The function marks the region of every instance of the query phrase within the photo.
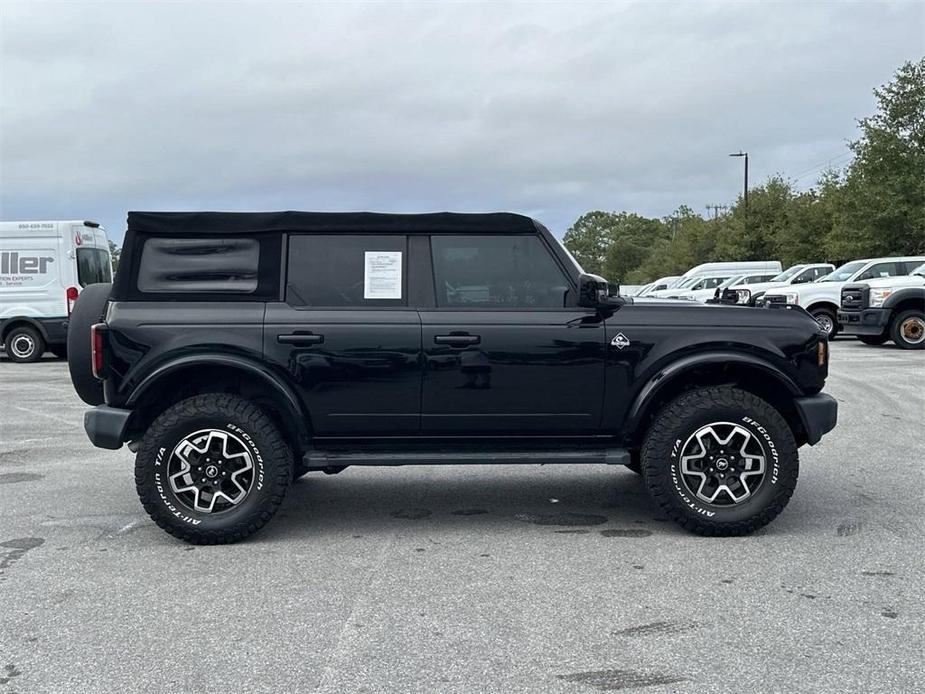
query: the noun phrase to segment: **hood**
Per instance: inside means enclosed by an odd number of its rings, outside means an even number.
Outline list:
[[[687,299],[681,299],[669,298],[662,296],[647,295],[643,297],[625,297],[632,300],[630,303],[638,305],[669,305],[692,306],[702,305],[697,302],[693,302]]]
[[[877,278],[864,281],[863,283],[873,288],[884,287],[911,286],[918,286],[925,285],[925,277],[918,275],[902,275],[897,276]]]
[[[808,337],[818,333],[822,330],[816,320],[802,308],[774,309],[718,304],[707,304],[689,300],[641,297],[630,300],[618,311],[627,311],[631,314],[641,311],[647,312],[645,322],[666,326],[694,326],[706,329],[711,327],[734,328],[791,328],[803,333]]]
[[[788,282],[770,282],[766,282],[736,285],[729,288],[734,290],[743,289],[749,290],[753,295],[758,292],[790,285]]]

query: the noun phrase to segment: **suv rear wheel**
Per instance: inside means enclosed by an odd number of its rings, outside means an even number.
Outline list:
[[[135,471],[137,493],[146,511],[161,528],[178,538],[194,544],[221,544],[239,541],[254,533],[270,520],[285,497],[293,476],[293,456],[284,438],[269,417],[253,404],[235,395],[223,394],[202,394],[177,403],[159,416],[144,435],[136,458]]]
[[[663,408],[656,418],[645,440],[642,453],[642,470],[645,483],[652,498],[670,518],[686,529],[701,535],[726,536],[747,534],[767,524],[781,512],[788,502],[796,485],[799,465],[796,442],[786,421],[771,405],[751,393],[730,386],[701,388],[683,394]]]

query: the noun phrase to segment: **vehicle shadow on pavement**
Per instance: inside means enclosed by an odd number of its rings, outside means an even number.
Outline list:
[[[346,471],[336,476],[311,473],[295,483],[277,517],[261,533],[259,541],[276,541],[300,535],[362,529],[364,533],[390,533],[399,528],[425,528],[432,532],[453,532],[471,528],[475,523],[483,531],[490,529],[501,533],[531,524],[548,527],[550,531],[573,532],[603,530],[618,524],[649,535],[651,530],[675,533],[676,529],[651,502],[638,475],[623,469],[588,472],[563,468],[534,477],[524,470],[498,477],[488,465],[479,470],[436,479],[419,467],[420,477],[414,473],[389,474],[389,469]]]

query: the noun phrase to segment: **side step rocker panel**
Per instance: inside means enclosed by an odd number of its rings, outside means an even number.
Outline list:
[[[308,451],[303,458],[304,467],[314,469],[355,465],[380,466],[391,466],[425,464],[592,464],[625,465],[630,464],[630,452],[621,448],[599,448],[595,449],[559,449],[522,451],[500,450],[455,450],[433,451],[410,450],[346,451],[315,449]]]

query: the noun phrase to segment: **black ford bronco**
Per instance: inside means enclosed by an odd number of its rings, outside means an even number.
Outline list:
[[[800,308],[773,311],[621,297],[603,278],[586,274],[544,226],[516,214],[156,213],[131,212],[119,271],[112,284],[92,285],[82,293],[72,315],[68,346],[72,381],[80,397],[93,407],[85,416],[86,431],[96,447],[134,450],[137,491],[147,512],[165,531],[192,543],[236,542],[256,531],[272,517],[294,479],[312,470],[334,473],[350,466],[467,463],[595,463],[624,465],[640,474],[655,503],[679,525],[703,535],[740,535],[767,524],[786,506],[798,478],[798,446],[815,443],[836,425],[837,402],[821,392],[827,375],[828,344],[817,323]]]

